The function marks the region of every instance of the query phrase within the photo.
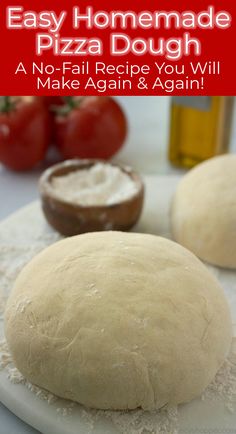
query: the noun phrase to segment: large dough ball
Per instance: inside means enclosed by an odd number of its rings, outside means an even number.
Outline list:
[[[173,235],[176,241],[189,249],[202,259],[214,265],[229,268],[236,268],[236,155],[225,155],[213,158],[197,166],[184,176],[180,182],[173,200],[171,213],[172,229]]]
[[[158,408],[167,403],[182,403],[198,396],[213,378],[227,355],[231,341],[231,323],[228,307],[222,289],[206,268],[193,254],[169,240],[150,235],[113,232],[104,232],[81,235],[58,242],[45,250],[26,266],[18,278],[7,305],[5,324],[6,335],[16,366],[30,381],[60,396],[74,400],[87,406],[103,409],[133,409],[139,407],[146,409]]]

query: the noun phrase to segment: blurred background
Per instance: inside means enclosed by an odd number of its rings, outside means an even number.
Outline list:
[[[183,167],[177,167],[171,163],[168,157],[170,130],[178,129],[181,119],[175,116],[173,110],[171,97],[115,97],[116,101],[120,104],[124,111],[128,121],[128,135],[124,145],[120,151],[112,158],[112,161],[130,165],[142,174],[167,175],[180,173],[184,173],[187,169]],[[49,164],[47,160],[31,170],[24,172],[19,172],[11,171],[0,163],[0,219],[2,219],[20,207],[38,198],[37,184],[40,175]],[[231,152],[236,152],[236,110],[230,112],[226,117],[232,117],[232,126],[228,150]],[[184,123],[190,127],[190,133],[193,129],[190,119],[185,118]],[[179,132],[175,130],[175,140],[180,140]],[[216,117],[214,121],[217,124],[222,121]],[[208,123],[207,129],[212,128]],[[227,132],[230,127],[226,124]],[[171,124],[171,115],[172,117],[172,127]]]
[[[185,97],[180,98],[162,97],[117,97],[115,99],[123,110],[128,122],[128,135],[122,148],[112,157],[111,161],[131,166],[142,175],[172,176],[178,174],[184,174],[190,167],[203,160],[223,152],[236,152],[236,110],[233,110],[233,96],[228,99],[224,97],[200,97],[192,98],[186,103]],[[7,116],[5,113],[1,115],[2,123],[0,121],[0,220],[5,219],[8,215],[39,197],[38,188],[38,180],[43,171],[56,159],[51,148],[45,160],[31,169],[21,172],[11,170],[1,163],[3,151],[9,154],[10,144],[3,138],[7,136],[8,128],[5,123]],[[36,433],[36,431],[25,424],[14,416],[0,404],[0,414],[2,425],[1,433],[5,434]],[[37,137],[37,130],[32,134]],[[16,161],[21,157],[15,155]],[[27,126],[27,116],[24,122]]]

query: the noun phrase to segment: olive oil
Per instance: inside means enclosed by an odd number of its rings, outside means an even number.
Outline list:
[[[198,97],[172,97],[169,146],[169,159],[175,165],[189,168],[204,160],[228,151],[229,146],[233,109],[233,97],[213,96],[214,97],[203,96]]]

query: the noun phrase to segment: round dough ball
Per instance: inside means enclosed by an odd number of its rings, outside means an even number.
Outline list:
[[[197,166],[184,176],[180,182],[173,200],[171,214],[172,233],[175,240],[190,250],[203,260],[217,266],[229,268],[236,268],[236,155],[226,155],[213,158]]]
[[[186,402],[199,395],[213,378],[227,355],[231,342],[231,323],[229,311],[223,292],[217,281],[194,255],[179,245],[169,240],[151,235],[113,232],[100,232],[81,235],[61,241],[49,247],[33,259],[19,275],[7,305],[5,320],[6,337],[17,368],[32,382],[62,397],[77,401],[87,406],[102,409],[134,409],[139,407],[151,410],[167,404]]]

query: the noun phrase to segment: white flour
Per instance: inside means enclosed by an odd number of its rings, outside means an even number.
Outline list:
[[[97,163],[89,169],[78,170],[62,176],[53,177],[48,190],[52,195],[69,203],[73,203],[88,206],[92,205],[96,206],[101,205],[110,205],[115,204],[130,198],[137,193],[137,186],[130,176],[125,173],[118,167],[103,163]]]

